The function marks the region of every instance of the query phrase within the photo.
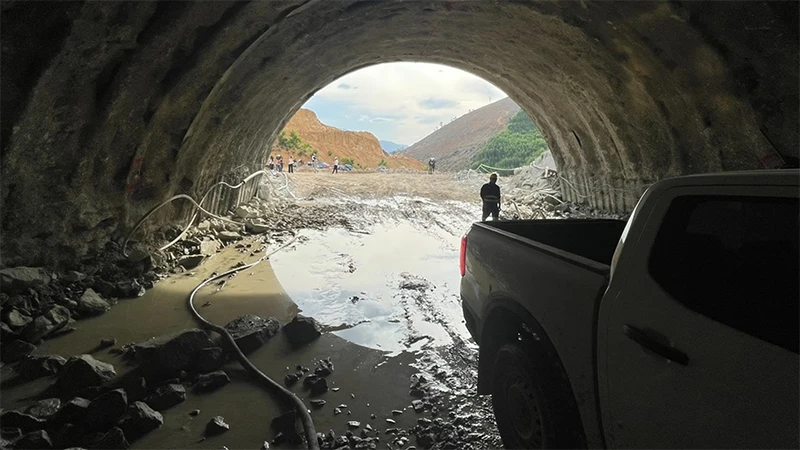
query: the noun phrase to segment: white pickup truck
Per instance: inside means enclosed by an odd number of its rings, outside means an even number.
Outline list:
[[[647,189],[627,222],[602,220],[546,220],[475,223],[462,242],[461,297],[468,328],[479,345],[479,393],[492,395],[499,430],[506,448],[588,447],[645,448],[798,448],[799,375],[798,334],[800,287],[800,207],[800,171],[780,170],[689,176],[661,181]]]

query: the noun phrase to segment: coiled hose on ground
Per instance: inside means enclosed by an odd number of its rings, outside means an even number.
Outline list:
[[[195,294],[209,283],[239,271],[251,268],[263,261],[273,254],[290,245],[295,240],[293,239],[278,248],[269,252],[254,262],[227,271],[221,274],[210,277],[195,287],[189,295],[187,301],[190,311],[203,328],[217,333],[223,337],[235,354],[237,359],[244,369],[257,378],[270,389],[285,397],[291,402],[299,417],[303,427],[308,449],[313,450],[319,450],[315,427],[306,405],[292,392],[270,378],[256,367],[243,353],[227,330],[205,319],[196,309],[193,302]],[[129,233],[124,242],[122,249],[123,254],[127,256],[127,245],[136,230],[151,216],[158,210],[173,201],[180,199],[188,199],[195,207],[188,223],[177,237],[167,244],[158,249],[165,250],[180,240],[185,234],[197,217],[198,210],[213,217],[238,225],[243,225],[207,211],[202,205],[212,190],[219,186],[235,189],[241,188],[247,181],[260,174],[265,174],[265,171],[257,171],[246,178],[236,185],[220,182],[210,187],[198,202],[188,195],[182,194],[176,195],[152,208],[138,221]]]

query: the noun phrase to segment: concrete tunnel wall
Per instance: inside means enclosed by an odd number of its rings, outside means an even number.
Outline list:
[[[798,156],[798,4],[794,2],[732,2],[336,1],[308,0],[249,2],[48,2],[8,1],[2,3],[2,205],[2,265],[65,263],[124,234],[143,212],[175,193],[199,194],[219,175],[244,165],[257,166],[284,123],[315,91],[352,70],[381,62],[420,61],[447,64],[479,75],[505,91],[529,113],[545,135],[563,175],[572,182],[563,195],[609,210],[630,210],[646,185],[669,175],[777,166]],[[173,219],[183,211],[179,204],[158,217],[158,224]]]

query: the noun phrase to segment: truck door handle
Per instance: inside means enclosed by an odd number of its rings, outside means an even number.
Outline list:
[[[668,360],[684,366],[688,365],[689,359],[687,355],[674,347],[670,347],[659,342],[644,332],[628,324],[623,324],[623,334],[641,346]]]

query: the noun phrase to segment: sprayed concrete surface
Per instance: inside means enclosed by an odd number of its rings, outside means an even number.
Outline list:
[[[321,230],[301,230],[293,244],[264,262],[231,278],[224,285],[213,284],[200,292],[194,302],[203,316],[220,325],[244,313],[271,316],[286,324],[299,311],[320,321],[326,329],[321,338],[298,350],[292,350],[281,332],[250,357],[263,372],[280,382],[299,365],[313,367],[315,360],[331,357],[336,369],[327,379],[332,390],[321,396],[328,404],[311,412],[318,432],[346,433],[348,421],[356,420],[384,433],[389,427],[410,431],[421,417],[439,417],[453,424],[459,436],[450,440],[465,448],[499,447],[489,400],[475,396],[477,349],[466,331],[458,302],[458,242],[478,212],[478,204],[461,201],[474,195],[472,188],[446,177],[417,174],[345,174],[337,176],[322,173],[295,175],[291,181],[300,199],[295,208],[333,207],[348,219],[348,227],[334,226]],[[133,444],[133,448],[257,448],[275,436],[268,423],[286,409],[232,361],[224,367],[233,382],[212,394],[188,394],[187,401],[164,411],[164,425]],[[120,346],[196,325],[186,306],[187,295],[199,282],[238,263],[256,260],[250,251],[264,245],[261,237],[252,237],[213,256],[195,270],[166,278],[139,299],[123,300],[103,316],[79,321],[71,334],[44,342],[35,353],[68,356],[90,352],[102,338],[116,338]],[[51,377],[17,385],[4,372],[2,404],[4,411],[28,405],[52,383]],[[434,407],[418,414],[411,408],[410,379],[419,372],[431,381],[426,398]],[[415,443],[413,431],[382,435],[381,447],[404,448]],[[221,414],[232,429],[223,435],[202,440],[207,420]],[[135,366],[105,349],[92,353],[97,359],[113,364],[121,377]],[[393,186],[394,195],[365,195],[371,184],[380,193],[383,186]],[[299,383],[291,388],[308,404],[310,397]],[[339,404],[346,404],[342,414],[332,412]],[[195,418],[188,414],[197,408],[202,412]],[[407,444],[397,447],[398,436]],[[329,193],[309,195],[310,190]]]

